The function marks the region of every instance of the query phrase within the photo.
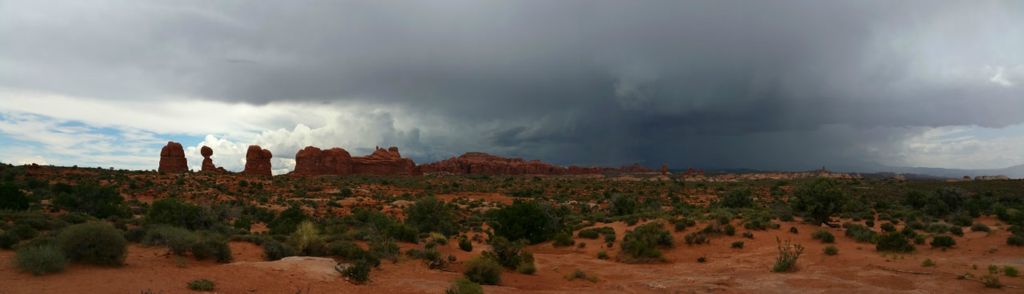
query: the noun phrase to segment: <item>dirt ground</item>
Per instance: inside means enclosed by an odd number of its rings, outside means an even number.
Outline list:
[[[655,264],[627,264],[614,261],[618,251],[618,241],[613,248],[605,248],[602,240],[576,239],[586,246],[555,248],[549,243],[530,246],[528,250],[535,253],[537,274],[529,275],[507,272],[503,274],[501,286],[483,286],[487,293],[543,292],[548,293],[825,293],[918,293],[991,292],[1024,293],[1024,278],[1000,276],[1004,289],[986,289],[977,281],[957,277],[968,272],[977,278],[986,272],[989,265],[1024,267],[1024,248],[1005,246],[1007,234],[994,219],[981,219],[994,228],[993,233],[967,232],[964,237],[956,237],[957,247],[944,251],[920,244],[916,252],[908,254],[879,254],[871,244],[857,243],[844,236],[841,229],[832,229],[840,254],[830,257],[821,252],[825,245],[809,237],[817,227],[794,223],[785,223],[777,230],[755,231],[753,240],[739,236],[714,237],[709,245],[687,246],[680,241],[685,232],[674,233],[677,246],[664,251],[668,262]],[[261,247],[252,244],[236,242],[231,244],[235,259],[231,264],[218,264],[211,261],[202,262],[170,255],[165,248],[148,248],[131,244],[125,267],[109,268],[72,264],[62,273],[40,276],[18,272],[13,263],[14,251],[0,251],[0,293],[187,293],[186,283],[203,278],[214,281],[218,293],[440,293],[454,280],[460,277],[461,263],[485,249],[484,244],[474,244],[474,252],[461,252],[452,241],[441,252],[456,255],[459,261],[446,271],[430,270],[420,260],[402,259],[397,264],[386,261],[371,273],[371,281],[365,285],[350,284],[333,270],[334,261],[326,258],[295,257],[273,262],[263,261]],[[807,247],[798,263],[799,271],[791,273],[774,273],[769,270],[776,256],[776,238],[791,240]],[[582,280],[569,281],[564,276],[578,269],[597,277],[596,283]],[[620,241],[628,227],[624,223],[606,224],[614,228]],[[596,254],[603,249],[612,257],[608,260],[597,259]],[[744,249],[729,248],[732,241],[745,241]],[[934,260],[936,267],[922,267],[924,259]],[[790,226],[798,227],[798,235],[787,231]],[[706,257],[706,263],[698,263],[698,257]]]

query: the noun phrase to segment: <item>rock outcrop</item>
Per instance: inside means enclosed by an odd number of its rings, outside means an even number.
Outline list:
[[[271,162],[272,154],[269,150],[263,149],[257,145],[250,145],[247,150],[245,167],[242,173],[246,175],[265,176],[272,176],[271,167]]]
[[[371,155],[360,157],[353,157],[345,150],[341,148],[335,148],[324,150],[310,146],[296,152],[296,168],[292,175],[303,176],[334,175],[369,174],[380,175],[415,175],[419,174],[415,164],[411,159],[402,158],[397,147],[392,147],[385,149],[378,147]]]
[[[227,172],[224,168],[215,166],[211,157],[213,154],[213,149],[207,146],[202,146],[200,150],[201,154],[204,158],[202,163],[201,172],[208,173],[225,173]]]
[[[526,160],[519,158],[507,158],[479,152],[469,152],[460,156],[424,165],[419,166],[420,171],[427,173],[469,174],[492,175],[515,175],[528,174],[549,175],[572,174],[576,175],[624,172],[651,172],[651,170],[638,165],[629,166],[621,168],[591,167],[582,167],[576,166],[562,167],[536,160]]]
[[[159,166],[158,171],[162,173],[185,173],[189,171],[183,148],[181,144],[176,142],[169,142],[161,150]]]

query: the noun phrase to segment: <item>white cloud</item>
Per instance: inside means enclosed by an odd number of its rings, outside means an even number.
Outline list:
[[[909,166],[978,169],[990,169],[1006,167],[1024,162],[1024,123],[1005,128],[997,129],[974,127],[944,127],[927,129],[920,134],[904,141],[901,157]]]

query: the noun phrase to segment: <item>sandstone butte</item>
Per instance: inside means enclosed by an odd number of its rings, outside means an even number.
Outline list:
[[[353,157],[345,150],[341,148],[334,148],[323,150],[313,146],[309,146],[297,152],[295,157],[296,163],[295,170],[290,174],[298,176],[341,175],[361,174],[384,175],[419,175],[420,173],[413,161],[407,158],[402,158],[397,146],[385,149],[377,147],[372,154],[360,157]]]
[[[181,144],[176,142],[169,142],[161,150],[159,166],[158,171],[162,173],[185,173],[189,171],[183,148]]]
[[[272,154],[269,150],[263,149],[257,145],[249,145],[246,156],[246,163],[242,174],[258,176],[272,176],[271,167],[271,162]]]
[[[215,166],[211,157],[213,154],[213,149],[207,146],[202,146],[200,150],[201,154],[204,158],[202,165],[201,172],[210,173],[228,173],[224,168]]]
[[[432,163],[419,166],[420,171],[424,173],[475,174],[486,175],[509,175],[532,174],[552,175],[569,174],[596,174],[622,172],[637,173],[653,172],[652,170],[636,164],[619,168],[597,167],[583,167],[575,166],[563,167],[554,165],[537,160],[526,160],[519,158],[507,158],[479,152],[469,152],[459,156]]]

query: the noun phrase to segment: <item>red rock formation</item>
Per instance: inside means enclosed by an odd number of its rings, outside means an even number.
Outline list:
[[[261,176],[272,176],[271,167],[271,161],[272,155],[270,151],[263,149],[257,145],[249,145],[246,156],[246,162],[243,174]]]
[[[159,166],[158,171],[164,173],[183,173],[188,172],[187,160],[186,160],[182,145],[176,142],[169,142],[161,150]]]
[[[352,157],[348,152],[341,148],[334,148],[322,151],[318,148],[310,146],[299,151],[296,155],[296,170],[291,174],[299,176],[332,175],[367,174],[388,175],[418,175],[419,173],[413,161],[409,159],[401,157],[397,147],[391,147],[387,149],[377,148],[372,154],[362,157]]]
[[[520,158],[507,158],[479,152],[469,152],[460,156],[432,163],[419,166],[420,171],[428,173],[472,174],[493,175],[518,175],[527,174],[550,175],[570,174],[575,175],[612,173],[621,172],[637,173],[642,172],[651,172],[651,170],[638,165],[628,166],[619,169],[603,167],[588,167],[570,166],[566,168],[535,160],[526,161]]]
[[[217,167],[214,165],[211,157],[213,153],[213,151],[210,147],[204,146],[200,148],[201,154],[204,158],[202,165],[201,172],[212,173],[226,173],[227,171],[221,167]]]

